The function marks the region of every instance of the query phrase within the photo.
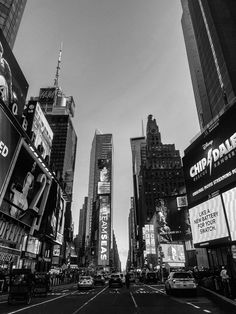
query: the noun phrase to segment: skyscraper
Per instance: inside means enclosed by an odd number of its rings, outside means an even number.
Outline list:
[[[90,159],[90,161],[88,195],[88,203],[86,225],[86,249],[87,260],[90,265],[105,267],[109,267],[110,251],[112,244],[112,185],[113,173],[112,169],[113,157],[113,151],[112,134],[102,134],[100,131],[96,130],[92,144]]]
[[[1,28],[6,39],[12,50],[13,48],[16,37],[22,17],[26,4],[27,0],[0,0],[0,28]]]
[[[182,25],[189,64],[199,121],[201,130],[210,123],[212,119],[225,110],[232,103],[236,93],[236,63],[235,59],[236,49],[236,2],[233,0],[220,0],[216,1],[206,0],[198,0],[194,1],[186,0],[181,0],[183,10],[182,21]]]

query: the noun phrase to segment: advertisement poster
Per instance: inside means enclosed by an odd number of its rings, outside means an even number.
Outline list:
[[[232,241],[236,241],[236,188],[232,188],[234,189],[229,190],[222,194],[224,205],[225,207],[226,215],[229,226],[231,238]]]
[[[154,235],[154,225],[152,224],[146,224],[144,227],[144,235],[146,251],[146,254],[156,254],[155,236]]]
[[[99,198],[100,202],[99,219],[99,234],[98,255],[98,265],[103,266],[108,266],[109,264],[110,246],[111,238],[110,240],[111,234],[111,218],[110,201],[109,196],[100,196]]]
[[[1,207],[1,211],[5,212],[9,215],[16,219],[20,220],[28,225],[32,225],[33,219],[37,216],[45,190],[46,185],[47,181],[47,177],[45,173],[39,165],[39,160],[36,161],[28,151],[24,145],[22,145],[8,185]]]
[[[20,139],[20,135],[14,127],[13,125],[5,114],[0,105],[0,194],[8,172],[15,152]]]
[[[197,138],[185,151],[185,155],[183,158],[183,162],[189,207],[196,205],[203,200],[203,198],[235,181],[236,183],[236,126],[235,122],[236,108],[236,104],[235,104],[230,108],[208,129]]]
[[[184,263],[185,262],[185,258],[184,247],[182,244],[161,244],[161,248],[163,255],[163,262],[170,263],[176,263],[180,262]]]
[[[223,207],[220,195],[196,206],[190,209],[189,209],[191,229],[192,230],[193,242],[194,244],[198,244],[228,237],[229,236],[226,223]]]
[[[5,104],[7,106],[11,109],[13,113],[19,120],[21,119],[25,104],[28,90],[28,84],[7,42],[1,30],[0,31],[0,89],[1,97]]]

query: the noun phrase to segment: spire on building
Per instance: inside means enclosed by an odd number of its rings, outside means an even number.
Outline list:
[[[61,62],[62,50],[63,43],[61,41],[61,44],[59,54],[57,65],[55,78],[54,81],[54,85],[57,89],[59,87],[58,84],[59,81],[60,67]]]

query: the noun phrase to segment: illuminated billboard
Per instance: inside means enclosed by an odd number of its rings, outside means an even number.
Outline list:
[[[19,119],[22,117],[23,109],[24,111],[25,102],[28,90],[28,84],[14,56],[11,49],[8,44],[1,30],[0,31],[0,96],[3,101],[12,111],[15,116]]]
[[[10,166],[21,136],[20,135],[4,112],[1,106],[0,107],[0,194],[3,187],[4,182],[7,176]]]
[[[109,264],[110,247],[111,241],[111,213],[110,200],[109,196],[100,196],[99,199],[100,203],[99,214],[99,228],[98,249],[98,265],[101,266],[108,266]]]
[[[190,209],[189,210],[190,221],[194,245],[204,243],[208,244],[213,241],[217,243],[220,240],[228,241],[229,237],[223,206],[220,195],[217,196]]]
[[[161,244],[161,248],[163,255],[163,262],[166,263],[184,263],[185,261],[184,245],[182,244],[175,244],[173,243],[169,244],[165,243],[167,244]]]
[[[154,233],[154,225],[152,224],[146,224],[144,227],[144,235],[146,251],[146,254],[156,254],[155,238]]]
[[[41,88],[39,94],[39,100],[40,104],[44,104],[53,105],[55,100],[56,91],[56,87],[50,87],[46,88]]]
[[[110,194],[111,192],[111,187],[109,186],[111,186],[110,182],[98,182],[98,192],[99,196],[101,194]]]
[[[21,221],[28,225],[32,226],[33,220],[38,214],[42,215],[44,208],[46,199],[48,184],[48,175],[46,171],[39,161],[25,143],[23,142],[19,151],[16,162],[13,169],[3,200],[0,211],[2,211],[16,219]]]
[[[38,102],[36,101],[30,100],[28,103],[24,113],[27,121],[27,129],[26,131],[29,136],[31,139],[35,147],[39,152],[43,158],[49,157],[51,153],[52,142],[53,138],[53,132],[40,106]]]
[[[236,181],[236,127],[235,122],[236,108],[236,104],[234,104],[188,147],[185,151],[185,155],[183,158],[183,162],[189,207],[193,206],[202,201],[208,195],[216,191],[221,189],[231,183]]]
[[[234,189],[229,190],[222,194],[227,219],[230,231],[231,239],[232,241],[236,241],[236,188],[232,188]]]

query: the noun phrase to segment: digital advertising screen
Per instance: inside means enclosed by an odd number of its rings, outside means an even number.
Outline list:
[[[13,54],[11,49],[8,44],[1,30],[0,31],[0,51],[1,49],[0,58],[0,95],[5,105],[9,107],[12,111],[15,116],[19,119],[21,119],[24,108],[29,85],[25,78],[25,77]]]
[[[14,218],[20,220],[28,225],[32,225],[33,220],[37,215],[42,208],[43,204],[42,200],[43,200],[45,193],[47,193],[46,189],[47,183],[47,174],[45,169],[44,171],[40,164],[39,160],[33,157],[34,155],[30,153],[28,147],[22,143],[20,150],[17,156],[17,159],[12,172],[3,200],[1,207],[1,210]]]
[[[229,235],[228,231],[222,203],[221,196],[219,195],[217,196],[189,209],[189,215],[194,245],[202,243],[208,243],[208,245],[211,240],[215,242],[220,239],[224,239],[229,240]]]
[[[98,182],[98,193],[99,195],[104,194],[110,194],[111,192],[111,183],[109,182]]]
[[[233,187],[235,188],[229,190],[222,194],[224,204],[226,213],[226,215],[230,231],[231,240],[234,241],[236,241],[236,187]]]
[[[99,217],[99,229],[98,250],[98,265],[103,266],[108,266],[109,264],[110,249],[111,237],[111,213],[110,200],[109,196],[100,196],[99,198],[100,202]]]
[[[4,112],[1,106],[0,107],[0,194],[3,187],[4,182],[7,176],[12,160],[21,137],[21,136],[13,125],[12,123]]]
[[[231,183],[236,182],[236,126],[235,122],[236,108],[236,104],[234,104],[188,147],[185,151],[185,155],[183,158],[183,162],[186,186],[189,207],[191,207],[202,201],[204,197],[206,197],[214,192],[223,188]]]
[[[186,262],[185,261],[184,244],[175,244],[169,243],[171,244],[164,243],[166,244],[161,244],[161,248],[163,255],[163,262],[170,263]]]

